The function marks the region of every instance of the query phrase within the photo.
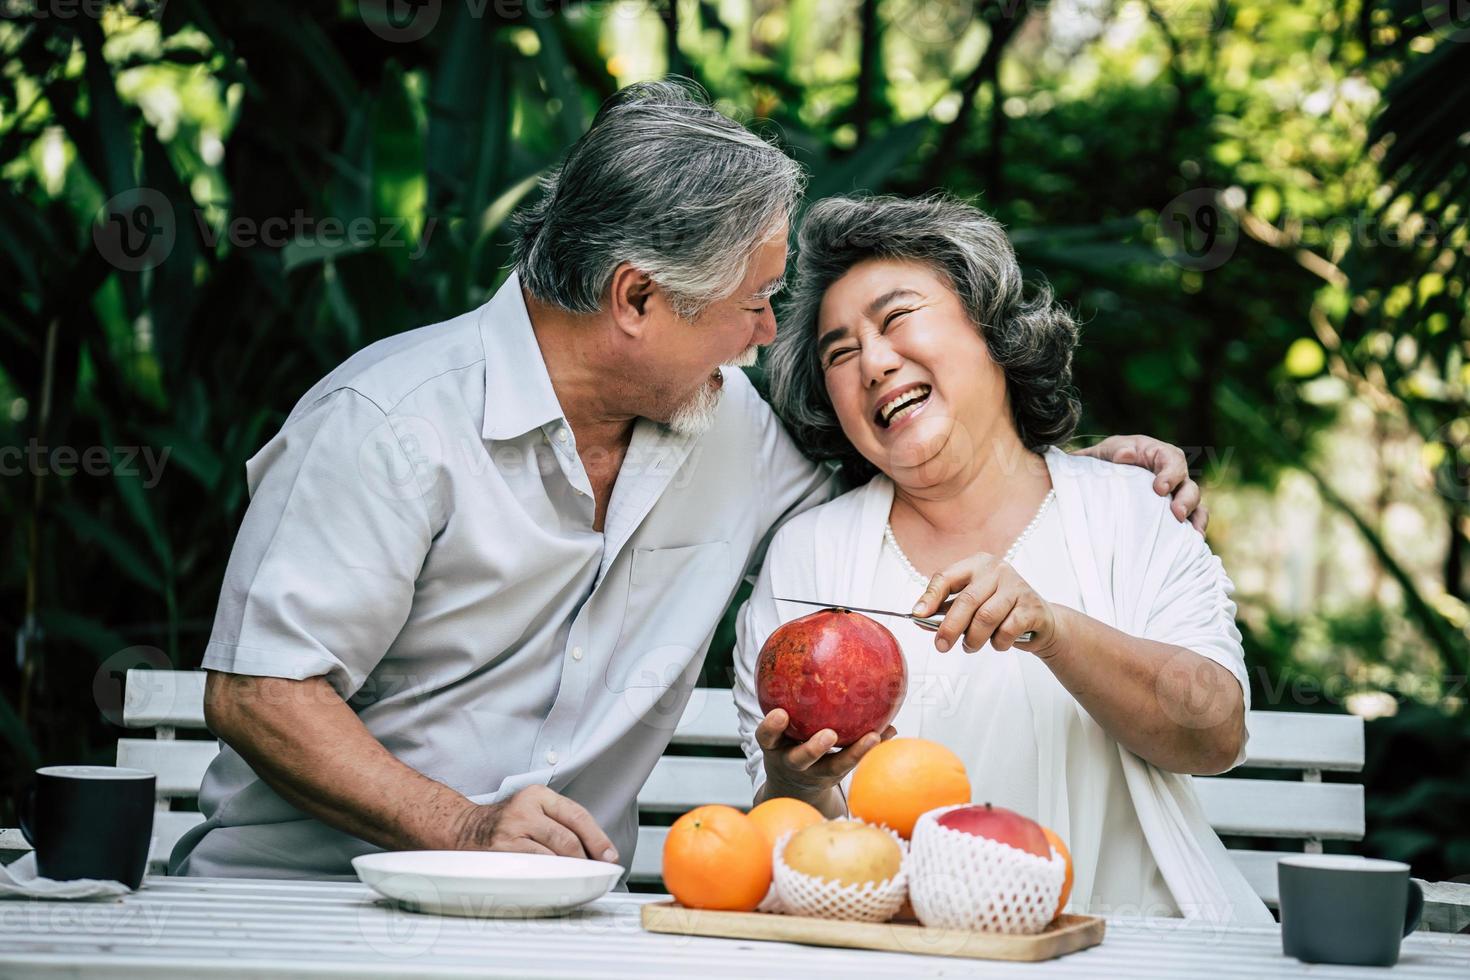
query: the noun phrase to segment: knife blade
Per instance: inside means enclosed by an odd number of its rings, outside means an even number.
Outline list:
[[[775,597],[774,601],[791,603],[824,608],[838,609],[872,615],[888,616],[909,619],[922,629],[931,632],[937,632],[943,620],[943,612],[931,617],[921,617],[908,613],[868,608],[836,603],[826,603],[809,600],[800,600]],[[1020,643],[1029,642],[1034,635],[1030,630],[1018,636],[1016,642]]]

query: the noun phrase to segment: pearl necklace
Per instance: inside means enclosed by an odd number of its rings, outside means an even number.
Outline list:
[[[1027,539],[1039,524],[1049,505],[1055,497],[1055,490],[1049,490],[1030,522],[1020,533],[1005,554],[1003,560],[1011,563]],[[897,541],[890,523],[885,521],[884,537],[886,542],[893,550],[902,566],[912,578],[919,582],[927,583],[930,579],[920,573],[912,563]]]

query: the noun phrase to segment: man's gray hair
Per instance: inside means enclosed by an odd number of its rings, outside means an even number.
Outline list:
[[[990,355],[1004,373],[1015,428],[1024,444],[1033,451],[1065,440],[1073,433],[1081,408],[1071,385],[1071,358],[1079,336],[1075,322],[1044,284],[1028,294],[1014,250],[999,222],[969,204],[940,194],[912,199],[889,197],[832,197],[815,203],[805,214],[798,237],[796,279],[792,300],[766,361],[772,401],[806,451],[815,458],[838,461],[851,482],[869,479],[877,470],[855,450],[843,434],[829,398],[817,349],[817,320],[826,290],[856,264],[868,259],[912,260],[926,263],[945,278],[986,343]]]
[[[614,270],[625,261],[646,274],[668,292],[677,313],[689,318],[709,303],[730,296],[745,277],[751,255],[789,220],[802,193],[801,168],[776,147],[719,112],[693,82],[672,79],[630,85],[604,103],[588,131],[572,146],[559,166],[543,179],[541,197],[518,215],[515,263],[522,285],[535,298],[572,312],[591,314],[602,308]]]

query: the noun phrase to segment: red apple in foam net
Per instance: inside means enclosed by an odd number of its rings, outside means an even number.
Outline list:
[[[761,649],[756,666],[756,691],[763,714],[782,707],[790,718],[786,736],[803,742],[825,728],[836,732],[838,747],[851,744],[870,732],[881,732],[898,712],[907,691],[907,669],[900,647],[890,631],[872,619],[842,608],[822,610],[786,623],[773,632]]]
[[[1051,858],[1051,847],[1043,829],[1038,823],[1011,810],[985,803],[960,807],[946,812],[935,818],[938,824],[947,828],[994,840],[1040,857]]]

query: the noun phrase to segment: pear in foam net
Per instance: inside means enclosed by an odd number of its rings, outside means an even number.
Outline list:
[[[906,895],[905,843],[889,830],[853,820],[829,820],[783,837],[777,845],[773,864],[775,885],[782,911],[821,918],[876,922],[888,921],[902,905]]]

